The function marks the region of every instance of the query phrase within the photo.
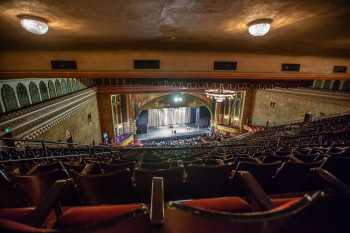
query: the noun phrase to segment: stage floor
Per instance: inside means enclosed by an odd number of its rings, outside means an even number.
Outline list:
[[[154,128],[150,128],[148,129],[148,133],[144,134],[139,134],[135,137],[138,137],[136,138],[142,141],[147,140],[164,139],[162,138],[166,139],[184,136],[190,136],[201,135],[209,133],[209,132],[208,128],[198,128],[182,126],[174,126],[173,128],[169,128],[169,126],[162,126],[160,127]],[[176,134],[171,133],[174,130],[176,130]]]

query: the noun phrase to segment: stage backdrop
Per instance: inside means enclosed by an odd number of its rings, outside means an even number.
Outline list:
[[[155,127],[173,125],[181,125],[190,124],[191,122],[192,108],[188,107],[180,107],[176,108],[172,108],[152,109],[148,110],[148,127]]]

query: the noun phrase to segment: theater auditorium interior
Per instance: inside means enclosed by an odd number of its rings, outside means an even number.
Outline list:
[[[0,0],[0,233],[278,233],[350,233],[350,206],[350,0],[84,0]]]

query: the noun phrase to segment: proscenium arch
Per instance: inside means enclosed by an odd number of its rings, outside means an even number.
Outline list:
[[[212,123],[214,120],[214,114],[212,111],[212,106],[211,108],[212,103],[209,99],[208,100],[204,94],[189,92],[184,93],[182,92],[174,92],[172,93],[164,93],[160,94],[156,97],[151,99],[140,106],[139,111],[135,113],[135,119],[137,119],[142,111],[145,110],[151,109],[153,104],[159,100],[163,98],[168,98],[166,97],[171,96],[180,95],[185,96],[187,95],[197,99],[198,100],[203,104],[199,105],[198,106],[198,107],[203,106],[209,111],[210,115],[210,122]]]
[[[210,103],[211,105],[210,100],[209,100],[203,95],[195,93],[187,93],[175,92],[173,93],[167,93],[161,94],[158,96],[148,101],[141,106],[140,107],[140,113],[142,110],[146,110],[151,109],[158,100],[168,98],[171,96],[179,95],[184,96],[189,96],[197,100],[202,104],[197,106],[203,106],[207,108],[211,115],[212,118],[213,116],[213,114],[211,110]]]

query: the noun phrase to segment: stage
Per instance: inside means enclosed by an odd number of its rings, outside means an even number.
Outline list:
[[[206,135],[210,132],[208,128],[201,128],[189,127],[177,125],[176,125],[171,128],[168,126],[163,126],[151,128],[148,128],[148,133],[143,134],[139,134],[135,137],[141,141],[152,140],[165,139],[169,139],[174,138],[174,139],[183,137],[192,136]],[[176,134],[173,133],[174,129],[176,132]]]

